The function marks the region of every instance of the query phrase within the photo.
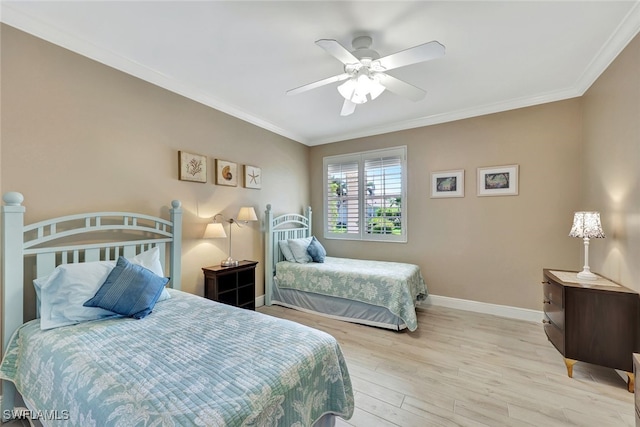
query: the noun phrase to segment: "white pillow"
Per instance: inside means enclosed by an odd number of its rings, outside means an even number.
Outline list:
[[[157,275],[161,277],[165,277],[159,257],[160,251],[158,246],[148,250],[137,255],[133,258],[129,260],[131,263],[140,265],[148,269]],[[168,292],[166,288],[164,288],[157,302],[159,302],[170,298],[170,294]]]
[[[281,240],[277,243],[279,243],[280,250],[287,261],[291,262],[295,262],[295,258],[289,246],[288,241],[285,240]]]
[[[97,261],[90,262],[60,265],[49,275],[33,281],[37,296],[41,321],[41,329],[45,330],[67,325],[75,324],[84,321],[94,320],[115,315],[113,313],[104,309],[83,306],[84,302],[92,298],[104,282],[116,263],[115,261]],[[130,261],[135,264],[143,266],[159,276],[164,277],[161,264],[159,260],[159,248],[155,247],[134,257]],[[164,288],[158,301],[170,298],[168,291]]]
[[[41,329],[45,330],[86,321],[99,319],[112,316],[115,314],[104,309],[89,307],[83,307],[83,303],[92,297],[104,282],[116,263],[110,262],[87,262],[59,265],[50,276],[40,279],[35,279],[40,287],[41,305]]]
[[[307,237],[305,238],[293,239],[289,239],[288,242],[289,247],[297,263],[308,263],[312,261],[312,257],[308,254],[307,249],[312,240],[312,237]]]

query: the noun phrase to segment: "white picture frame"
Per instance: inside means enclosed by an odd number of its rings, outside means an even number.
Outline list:
[[[464,169],[458,169],[460,170],[437,171],[431,173],[431,198],[447,198],[464,197]]]
[[[487,167],[477,168],[477,196],[505,196],[518,195],[519,189],[519,166],[517,165],[511,165]]]

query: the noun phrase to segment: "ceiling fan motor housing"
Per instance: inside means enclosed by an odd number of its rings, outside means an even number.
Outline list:
[[[379,53],[372,49],[370,49],[372,42],[372,38],[368,36],[360,36],[355,38],[352,42],[352,46],[355,50],[351,53],[360,60],[364,58],[369,58],[373,60],[379,59],[380,57]]]

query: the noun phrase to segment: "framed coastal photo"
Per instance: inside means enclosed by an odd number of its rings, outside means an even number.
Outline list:
[[[449,171],[440,171],[431,173],[431,198],[441,198],[464,197],[464,170],[451,170]]]
[[[249,165],[244,165],[244,187],[254,189],[260,189],[262,180],[261,169],[257,167]]]
[[[237,164],[232,162],[216,159],[215,162],[216,173],[215,178],[215,185],[233,186],[237,186],[238,181],[237,174]]]
[[[501,166],[478,168],[478,175],[477,179],[478,187],[478,196],[493,196],[518,195],[518,181],[519,165],[507,165]]]
[[[207,157],[202,155],[187,152],[183,151],[179,151],[179,180],[206,183],[207,181]]]

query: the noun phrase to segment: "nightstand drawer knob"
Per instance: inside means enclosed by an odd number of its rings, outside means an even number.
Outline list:
[[[551,321],[546,319],[544,319],[543,318],[542,323],[547,324],[551,324]]]
[[[547,299],[545,299],[544,301],[543,299],[543,304],[551,304],[551,301]]]

